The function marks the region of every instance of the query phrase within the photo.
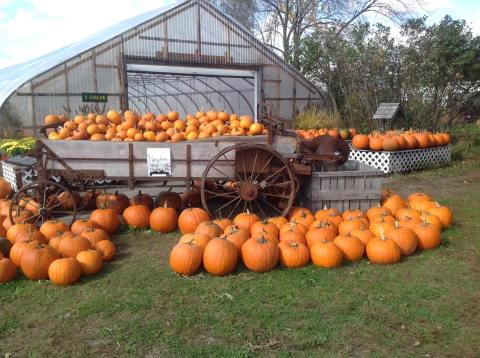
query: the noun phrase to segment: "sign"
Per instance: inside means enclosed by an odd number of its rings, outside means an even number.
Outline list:
[[[171,153],[170,148],[147,148],[147,161],[148,177],[160,177],[171,176],[172,171],[171,164]]]
[[[102,103],[106,103],[108,100],[108,95],[103,93],[84,93],[86,92],[82,93],[82,102],[87,102]]]

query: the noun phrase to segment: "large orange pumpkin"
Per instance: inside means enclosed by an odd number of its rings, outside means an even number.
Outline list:
[[[21,257],[21,264],[20,264],[22,271],[27,278],[34,280],[48,279],[48,270],[51,263],[60,258],[60,256],[54,249],[49,246],[40,243],[32,247],[26,247]]]
[[[252,213],[247,210],[247,212],[238,214],[234,219],[234,224],[245,229],[246,229],[249,233],[254,223],[255,223],[261,220],[260,219],[256,214]]]
[[[151,211],[147,206],[143,205],[132,205],[124,210],[123,215],[124,220],[130,228],[139,229],[144,229],[150,227],[150,223]]]
[[[325,240],[325,241],[314,244],[310,249],[311,260],[314,265],[325,268],[333,268],[341,266],[343,259],[343,253],[333,242]]]
[[[95,250],[87,250],[79,252],[76,256],[76,259],[79,263],[81,267],[83,275],[91,275],[95,274],[101,270],[103,266],[103,258],[101,253]]]
[[[202,222],[209,221],[210,219],[209,215],[204,209],[198,208],[188,208],[183,211],[180,215],[178,219],[178,225],[180,230],[183,235],[191,233],[194,233],[198,225]]]
[[[111,241],[107,240],[101,240],[103,241],[99,241],[94,245],[94,249],[99,252],[100,252],[104,261],[110,261],[113,259],[117,252],[116,247]]]
[[[223,276],[233,272],[237,264],[238,258],[238,252],[236,246],[225,238],[215,238],[210,240],[205,249],[203,255],[203,263],[206,270],[211,274],[217,276]]]
[[[76,257],[79,252],[91,249],[92,245],[88,239],[82,236],[65,236],[60,242],[58,247],[58,251],[65,257]]]
[[[58,285],[67,286],[72,284],[78,281],[80,277],[82,272],[81,267],[78,261],[74,258],[63,258],[55,260],[51,263],[48,269],[48,275],[51,281]]]
[[[310,259],[310,252],[307,246],[303,244],[295,242],[284,242],[279,243],[278,247],[280,251],[280,262],[282,266],[289,268],[299,268],[305,266],[309,263]]]
[[[199,269],[202,263],[203,253],[203,249],[199,246],[192,242],[187,243],[180,243],[175,246],[171,251],[169,260],[171,269],[178,274],[187,276],[196,273]]]
[[[98,227],[104,229],[109,235],[113,234],[117,231],[121,224],[117,212],[112,209],[95,209],[91,214],[89,219],[96,223]]]
[[[277,265],[279,258],[279,250],[278,246],[269,240],[262,238],[251,238],[244,243],[241,250],[243,262],[248,269],[255,272],[265,272],[270,271]]]

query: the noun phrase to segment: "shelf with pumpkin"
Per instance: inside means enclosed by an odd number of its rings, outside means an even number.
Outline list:
[[[115,142],[122,141],[176,142],[203,139],[224,136],[253,136],[266,134],[267,130],[262,124],[254,122],[251,116],[212,110],[205,112],[199,111],[193,115],[191,113],[182,119],[177,111],[172,111],[167,114],[156,115],[150,112],[140,115],[132,111],[127,111],[123,114],[113,109],[104,114],[77,115],[71,121],[64,116],[52,115],[47,115],[43,121],[48,125],[63,122],[55,129],[51,129],[47,136],[51,140],[76,140],[109,141]]]

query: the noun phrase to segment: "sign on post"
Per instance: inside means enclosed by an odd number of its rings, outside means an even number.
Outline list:
[[[83,92],[82,95],[82,102],[105,103],[108,101],[108,95],[103,93],[89,93]]]
[[[152,177],[163,176],[172,176],[171,159],[171,155],[170,148],[147,148],[147,160],[148,176]]]

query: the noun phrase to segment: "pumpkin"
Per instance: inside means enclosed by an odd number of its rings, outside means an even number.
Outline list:
[[[342,218],[344,221],[347,220],[356,219],[365,218],[365,214],[363,211],[359,210],[347,210],[342,214]]]
[[[318,226],[309,230],[305,236],[307,244],[310,249],[316,242],[322,242],[325,240],[329,241],[333,241],[337,235],[337,231],[336,227],[332,224],[328,222],[320,222],[322,223]]]
[[[366,226],[367,225],[363,219],[349,219],[351,220],[346,220],[341,222],[338,227],[338,231],[340,235],[347,235],[351,233],[352,231],[360,229]]]
[[[333,268],[341,266],[343,259],[343,253],[332,241],[324,240],[326,241],[316,243],[310,248],[310,252],[312,263],[316,266],[327,268]]]
[[[281,217],[277,217],[269,218],[268,221],[272,223],[276,226],[279,231],[281,227],[281,226],[288,222],[289,221],[285,218],[280,216]]]
[[[196,233],[192,234],[187,234],[183,235],[179,241],[179,243],[192,243],[200,247],[204,250],[206,246],[211,239],[211,237],[205,234],[199,234],[201,233],[195,234]]]
[[[387,190],[385,194],[382,198],[381,204],[386,208],[394,215],[396,215],[397,211],[400,209],[405,207],[406,205],[402,197],[397,194],[396,194],[391,191]]]
[[[412,227],[412,231],[413,230],[417,236],[418,242],[418,248],[425,250],[435,249],[437,247],[441,244],[441,234],[440,230],[437,226],[430,224],[427,222],[423,222]]]
[[[59,245],[61,241],[64,238],[68,236],[68,237],[75,236],[72,232],[67,232],[63,233],[59,233],[59,235],[50,239],[48,242],[48,245],[55,249],[57,251],[59,251]]]
[[[0,237],[0,254],[3,254],[5,258],[6,257],[9,257],[10,252],[12,245],[12,243],[7,239],[3,237]]]
[[[26,248],[33,247],[37,246],[37,245],[41,244],[40,242],[36,241],[29,241],[27,242],[21,242],[13,244],[10,251],[9,256],[13,263],[18,267],[20,267],[21,263],[21,258]]]
[[[451,211],[448,207],[442,206],[437,202],[435,202],[433,207],[431,207],[427,212],[431,214],[437,216],[442,223],[443,228],[447,228],[449,226],[453,223],[453,215]]]
[[[203,249],[199,246],[192,242],[188,243],[180,243],[174,246],[170,254],[169,262],[172,270],[178,274],[186,276],[191,275],[197,272],[202,264],[203,254]]]
[[[305,235],[308,230],[303,224],[298,224],[294,221],[290,222],[289,222],[281,226],[280,233],[281,236],[282,232],[292,230],[296,231],[302,234],[303,235]]]
[[[48,269],[48,276],[51,281],[57,285],[66,286],[70,285],[76,282],[80,279],[82,271],[81,267],[78,261],[74,258],[61,258],[56,260],[51,263]]]
[[[90,210],[94,210],[96,207],[96,201],[99,194],[94,188],[93,190],[89,190],[85,192],[82,198],[83,206],[86,209]]]
[[[259,218],[256,214],[252,213],[250,213],[247,209],[247,213],[241,213],[236,216],[233,221],[235,225],[241,227],[245,228],[249,233],[253,224],[261,220]]]
[[[293,230],[286,230],[288,231],[283,231],[280,236],[280,242],[288,241],[291,242],[295,242],[304,244],[308,244],[305,237],[306,236],[301,233],[297,231]]]
[[[113,234],[117,231],[121,224],[117,212],[111,209],[95,209],[91,214],[89,219],[96,223],[98,227],[104,229],[109,235]]]
[[[369,146],[370,150],[375,151],[381,151],[383,148],[383,142],[381,138],[375,137],[371,137],[369,140]]]
[[[151,214],[149,220],[149,224],[152,230],[162,233],[166,233],[171,232],[176,230],[178,221],[179,221],[178,215],[175,209],[166,206],[166,202],[163,207],[155,209]]]
[[[399,262],[401,258],[401,250],[394,241],[386,238],[383,236],[379,238],[378,237],[371,239],[368,243],[366,249],[367,256],[370,261],[376,264],[380,264],[384,265],[393,264]]]
[[[206,271],[215,276],[223,276],[233,272],[237,264],[238,258],[238,252],[236,246],[225,238],[219,237],[221,238],[215,238],[209,241],[203,253],[203,263]]]
[[[261,235],[265,233],[265,232],[274,236],[278,238],[279,236],[279,230],[275,224],[271,222],[267,219],[264,220],[255,222],[251,227],[250,232],[251,236]]]
[[[424,193],[418,192],[414,193],[413,193],[407,197],[407,201],[410,203],[414,201],[432,201],[432,198],[428,195]]]
[[[405,207],[398,210],[396,214],[396,218],[399,220],[410,219],[414,218],[418,218],[422,215],[421,214],[418,210]]]
[[[426,222],[436,226],[441,230],[443,229],[443,224],[442,222],[437,216],[425,211],[420,217],[419,220],[423,221],[427,221]]]
[[[321,219],[330,222],[336,226],[338,227],[339,225],[343,220],[342,216],[336,213],[332,213],[332,214],[327,215]]]
[[[352,144],[355,149],[364,150],[369,148],[369,137],[366,135],[365,135],[358,134],[354,136],[352,140]]]
[[[30,246],[25,248],[21,257],[21,262],[20,266],[22,271],[26,277],[32,280],[37,280],[48,279],[48,270],[51,263],[56,260],[60,258],[60,256],[54,249],[49,246],[39,243],[34,246]]]
[[[355,261],[359,260],[363,257],[365,250],[365,246],[362,241],[355,237],[351,236],[340,235],[335,238],[333,242],[342,252],[345,259],[349,261]]]
[[[185,207],[200,207],[202,206],[201,195],[200,191],[198,188],[194,188],[186,191],[181,194],[182,205]]]
[[[36,230],[36,227],[32,224],[24,223],[26,224],[16,224],[12,226],[7,230],[6,237],[12,244],[15,243],[16,236],[21,232],[26,232],[34,230]]]
[[[2,177],[0,177],[0,199],[4,199],[8,197],[13,190],[12,189],[11,185]]]
[[[58,252],[62,254],[65,257],[76,257],[79,252],[91,249],[92,245],[88,239],[82,236],[65,236],[60,242],[58,248]]]
[[[12,281],[15,277],[17,273],[17,267],[10,259],[6,258],[0,258],[0,283],[4,283]]]
[[[76,256],[76,259],[79,263],[81,267],[82,273],[84,275],[93,275],[97,273],[102,269],[103,265],[103,258],[101,253],[95,250],[88,250],[79,252]]]
[[[104,193],[99,193],[96,198],[96,207],[100,209],[105,208],[106,208],[106,204],[108,199],[110,195],[106,192],[102,192]]]
[[[58,220],[51,220],[43,223],[40,228],[40,232],[44,235],[47,240],[51,239],[53,237],[58,236],[58,233],[61,232],[69,231],[70,229],[68,225],[62,221]]]
[[[245,229],[237,226],[235,225],[231,225],[224,230],[224,234],[228,236],[229,235],[237,234],[245,238],[246,239],[248,239],[250,236],[249,232]]]
[[[39,241],[38,242],[45,244],[47,243],[47,241],[43,234],[37,230],[33,230],[29,229],[29,231],[20,231],[17,235],[15,241],[16,242]]]
[[[421,212],[427,211],[435,206],[434,202],[426,200],[417,200],[410,202],[409,205],[410,208],[418,211]]]
[[[79,194],[75,192],[73,192],[65,191],[58,195],[58,201],[62,208],[66,210],[72,210],[75,208],[79,208],[81,204],[82,200]]]
[[[279,239],[277,237],[270,233],[264,230],[261,232],[260,232],[253,236],[250,237],[253,238],[257,239],[262,238],[266,240],[270,241],[275,244],[277,244],[279,243]]]
[[[385,216],[390,216],[393,214],[392,213],[389,209],[385,207],[380,205],[380,202],[377,207],[373,207],[367,210],[366,215],[369,220],[372,221],[372,218],[378,216],[378,215]]]
[[[100,253],[102,255],[103,261],[110,261],[113,259],[117,252],[116,247],[111,241],[107,240],[103,240],[96,242],[94,245],[94,249]]]
[[[402,256],[408,256],[414,253],[417,247],[418,241],[417,236],[413,230],[407,227],[401,227],[398,222],[397,222],[394,228],[390,230],[386,233],[385,237],[395,242],[399,248]]]
[[[303,209],[302,210],[296,213],[291,217],[290,221],[295,222],[298,224],[301,224],[308,228],[315,220],[315,216],[310,212],[312,211]]]
[[[385,221],[383,217],[382,217],[380,221],[375,222],[371,223],[369,229],[376,237],[380,237],[388,231],[394,227],[394,226],[395,225],[390,222]]]
[[[233,243],[237,249],[237,251],[240,258],[241,256],[241,249],[243,245],[248,239],[248,235],[246,236],[240,231],[238,231],[238,230],[234,232],[227,235],[228,234],[223,234],[222,237],[229,241]],[[244,230],[245,229],[241,229],[239,230]]]
[[[83,232],[88,230],[89,229],[93,229],[97,228],[97,224],[93,221],[87,218],[83,218],[85,219],[80,219],[75,221],[72,225],[71,227],[71,231],[76,235],[80,236]]]
[[[219,226],[222,230],[223,231],[228,227],[232,225],[233,225],[233,221],[229,219],[223,218],[218,219],[212,220],[214,221],[212,222]]]
[[[349,234],[357,238],[365,244],[363,245],[367,245],[370,240],[371,239],[375,237],[375,235],[369,230],[364,227],[360,227],[362,228],[354,230]]]
[[[123,217],[126,223],[130,228],[139,229],[144,229],[150,227],[150,220],[151,212],[149,208],[143,205],[132,205],[124,210]]]
[[[277,264],[279,260],[279,249],[277,245],[270,241],[262,237],[258,238],[251,238],[244,243],[241,250],[243,262],[248,269],[255,272],[267,272],[272,270]]]
[[[382,222],[386,222],[393,225],[395,224],[396,218],[392,216],[388,215],[377,214],[377,215],[372,216],[370,220],[370,225],[375,223]]]
[[[382,147],[384,151],[398,151],[399,149],[399,144],[396,138],[390,137],[385,137],[382,142]]]
[[[422,223],[422,221],[418,218],[412,218],[406,217],[403,219],[398,221],[400,227],[406,227],[412,229],[416,226]]]
[[[142,193],[140,190],[137,195],[133,196],[130,201],[131,205],[143,205],[152,210],[154,209],[154,201],[152,197],[150,195]]]
[[[194,233],[198,225],[203,222],[210,220],[209,214],[204,210],[200,208],[188,208],[181,213],[178,219],[178,225],[182,234]]]
[[[121,195],[118,191],[113,194],[108,196],[105,203],[105,207],[103,208],[109,209],[113,209],[118,215],[122,215],[125,209],[129,207],[130,203],[129,199],[126,195],[122,194]]]
[[[105,230],[97,228],[90,228],[92,229],[88,229],[81,234],[80,236],[81,236],[87,239],[90,243],[93,248],[95,244],[100,241],[106,240],[110,240],[110,237]]]
[[[196,229],[194,233],[199,234],[204,234],[210,237],[211,238],[219,237],[223,234],[223,230],[216,224],[212,222],[214,221],[207,221],[199,224]]]
[[[279,250],[279,259],[282,266],[289,268],[298,268],[306,266],[310,260],[310,252],[308,248],[305,244],[294,242],[280,242],[278,246]]]

